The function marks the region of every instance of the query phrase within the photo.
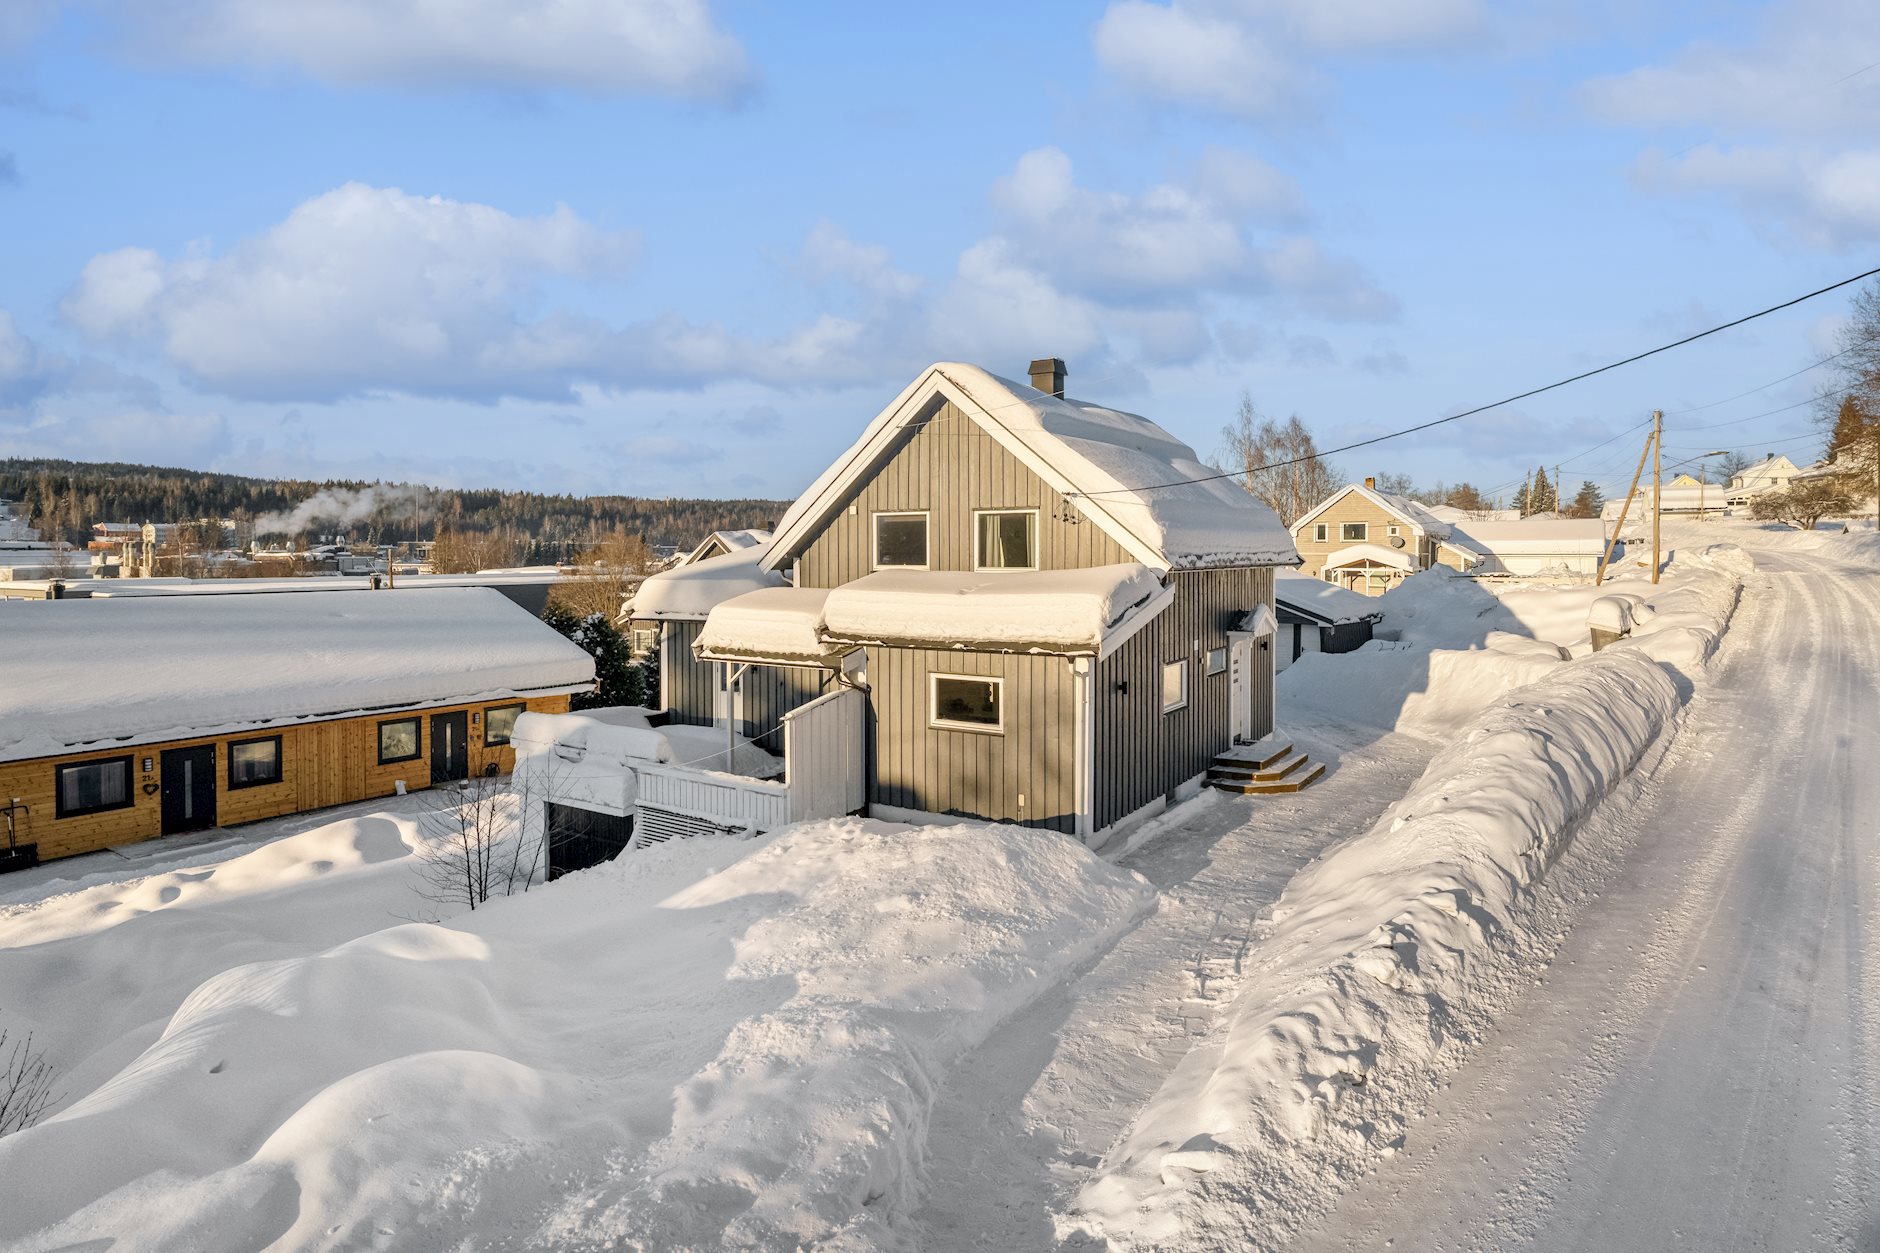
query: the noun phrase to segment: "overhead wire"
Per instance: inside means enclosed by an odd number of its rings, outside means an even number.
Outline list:
[[[1309,456],[1274,462],[1258,467],[1262,471],[1281,469],[1399,438],[1450,423],[1550,391],[1647,359],[1786,309],[1879,274],[1879,266],[1796,297],[1693,334],[1571,376],[1447,416],[1330,449]],[[1241,477],[1244,471],[1224,471],[1214,474],[1120,488],[1068,493],[1083,498],[1133,494]]]

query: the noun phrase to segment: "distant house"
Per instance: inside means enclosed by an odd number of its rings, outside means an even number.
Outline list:
[[[685,565],[764,546],[771,539],[771,531],[762,529],[715,530],[683,559]]]
[[[630,604],[633,625],[658,624],[668,719],[722,725],[784,752],[784,778],[747,780],[648,759],[634,766],[633,820],[666,835],[694,830],[760,829],[806,815],[859,811],[904,821],[956,815],[1052,828],[1094,843],[1199,787],[1221,753],[1270,734],[1273,723],[1274,568],[1298,559],[1286,531],[1267,507],[1202,464],[1192,450],[1148,419],[1065,397],[1062,361],[1034,361],[1031,387],[961,363],[928,367],[886,407],[787,512],[768,544],[649,578]],[[709,686],[684,666],[687,657],[717,672]]]
[[[1405,497],[1378,491],[1372,478],[1361,484],[1351,484],[1339,489],[1292,525],[1292,535],[1303,562],[1300,572],[1365,595],[1378,595],[1415,573],[1440,563],[1465,572],[1482,556],[1453,535],[1453,527],[1420,504]]]
[[[1687,472],[1681,472],[1666,484],[1668,488],[1694,488],[1702,485],[1705,481]]]
[[[1372,638],[1374,625],[1384,616],[1374,600],[1300,571],[1279,570],[1276,579],[1276,611],[1279,627],[1275,670],[1283,671],[1306,653],[1320,652],[1334,654],[1354,651]]]
[[[565,713],[572,694],[593,688],[593,659],[541,621],[489,589],[459,588],[389,594],[156,596],[0,604],[0,797],[17,798],[16,834],[43,858],[61,857],[168,834],[310,810],[511,768],[509,731],[521,711]]]
[[[1784,488],[1806,471],[1784,455],[1774,454],[1737,472],[1723,491],[1725,503],[1732,507],[1747,505],[1752,497],[1760,492]]]
[[[1611,533],[1602,519],[1573,519],[1548,516],[1505,521],[1470,521],[1456,524],[1456,537],[1484,555],[1473,570],[1475,574],[1529,576],[1553,575],[1594,576]]]

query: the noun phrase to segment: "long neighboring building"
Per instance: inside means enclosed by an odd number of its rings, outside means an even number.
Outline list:
[[[573,694],[593,688],[592,657],[529,613],[488,588],[456,588],[345,596],[213,595],[0,603],[0,806],[12,799],[16,840],[50,859],[171,833],[257,820],[511,769],[510,730],[521,711],[565,713]]]

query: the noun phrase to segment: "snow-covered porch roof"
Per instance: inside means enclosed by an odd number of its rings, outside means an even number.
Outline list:
[[[785,581],[782,575],[762,568],[767,546],[755,543],[741,549],[648,576],[626,603],[623,616],[636,620],[702,621],[719,604],[757,590],[780,588]]]
[[[1414,560],[1404,551],[1392,549],[1379,545],[1365,543],[1352,545],[1329,554],[1324,563],[1324,568],[1331,569],[1370,565],[1380,565],[1408,573],[1415,570]]]
[[[1105,656],[1173,602],[1174,590],[1157,571],[1137,562],[1086,569],[1024,572],[880,571],[834,589],[766,589],[726,601],[711,612],[694,648],[701,660],[833,665],[854,648],[868,644],[1096,656]]]

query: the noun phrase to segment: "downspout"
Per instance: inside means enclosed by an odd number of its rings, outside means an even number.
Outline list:
[[[1071,659],[1074,698],[1073,735],[1075,829],[1079,841],[1090,847],[1094,836],[1094,699],[1095,665],[1092,657],[1080,656]]]

